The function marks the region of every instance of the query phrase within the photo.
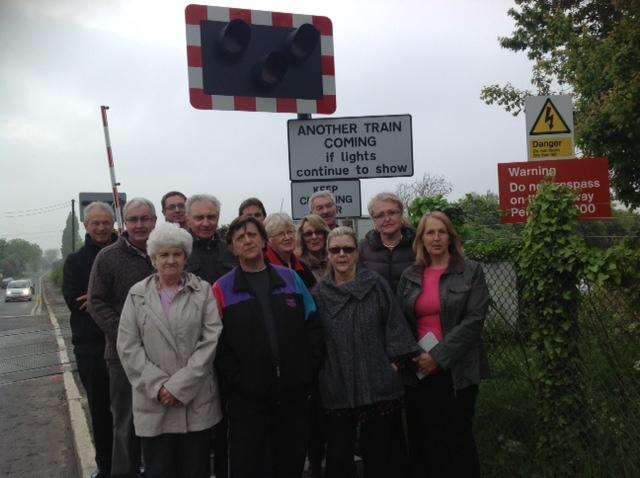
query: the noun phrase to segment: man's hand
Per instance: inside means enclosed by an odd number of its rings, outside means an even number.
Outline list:
[[[87,302],[88,294],[86,294],[79,296],[76,300],[77,303],[78,301],[78,307],[80,311],[86,311],[87,307]]]
[[[426,375],[431,375],[438,371],[440,368],[436,361],[433,359],[429,353],[424,352],[417,357],[414,357],[412,360],[416,362],[421,372]]]
[[[183,404],[178,400],[163,386],[162,386],[158,393],[158,399],[163,405],[168,406],[180,406]]]

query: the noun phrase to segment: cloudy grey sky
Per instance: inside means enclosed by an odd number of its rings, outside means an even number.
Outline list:
[[[0,4],[0,105],[0,238],[21,237],[39,244],[44,249],[58,247],[67,210],[54,208],[53,212],[16,217],[12,212],[59,204],[77,197],[80,191],[110,191],[110,186],[99,107],[102,103],[110,106],[109,121],[117,178],[129,196],[146,196],[158,206],[163,193],[174,188],[189,194],[204,192],[216,194],[223,203],[222,222],[229,223],[242,199],[253,194],[263,199],[268,210],[290,210],[286,123],[294,115],[194,110],[188,100],[184,9],[188,2],[153,0],[106,1],[54,0],[3,0]],[[333,1],[237,0],[214,5],[330,16],[333,22],[338,107],[334,116],[412,114],[416,177],[426,173],[444,175],[455,186],[451,199],[469,192],[497,191],[496,162],[526,161],[524,117],[514,118],[500,109],[484,105],[478,97],[483,84],[512,82],[517,87],[529,86],[530,64],[525,57],[500,49],[496,37],[510,33],[514,26],[505,13],[514,2],[506,0]],[[362,180],[363,208],[375,192],[391,190],[404,178]]]

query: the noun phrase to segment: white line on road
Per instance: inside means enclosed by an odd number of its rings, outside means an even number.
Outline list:
[[[71,426],[73,431],[76,452],[78,459],[78,464],[81,477],[90,476],[95,468],[95,450],[92,442],[86,417],[82,407],[82,399],[73,375],[70,364],[66,346],[59,324],[55,315],[43,292],[41,278],[40,283],[40,292],[43,302],[46,307],[50,321],[53,327],[59,351],[58,351],[60,362],[63,368],[63,378],[69,409]]]

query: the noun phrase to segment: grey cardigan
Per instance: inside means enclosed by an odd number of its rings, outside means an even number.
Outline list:
[[[156,286],[156,274],[132,286],[120,317],[117,348],[123,367],[132,386],[134,425],[137,436],[150,437],[166,433],[184,433],[203,430],[211,427],[221,419],[220,401],[217,383],[212,364],[222,326],[217,306],[209,284],[191,273],[187,273],[184,287],[178,292],[173,301],[170,317],[165,316]],[[162,405],[156,397],[162,385],[184,405],[172,407]]]
[[[489,294],[481,264],[474,261],[463,259],[453,260],[440,279],[439,290],[441,311],[440,315],[444,339],[431,350],[430,354],[442,369],[451,371],[454,388],[458,390],[471,385],[478,385],[480,380],[488,376],[488,363],[482,340],[482,332],[489,302]],[[417,339],[415,303],[422,290],[422,281],[424,266],[412,265],[404,271],[398,286],[398,298],[410,327]],[[413,385],[417,383],[417,377],[408,369],[403,375],[406,385]]]
[[[365,268],[358,268],[355,281],[340,286],[336,285],[332,274],[327,274],[312,291],[318,308],[318,312],[325,331],[326,357],[319,375],[319,386],[323,407],[329,409],[351,408],[399,398],[403,395],[403,386],[399,375],[391,366],[392,361],[417,353],[418,349],[400,309],[386,281],[378,274]]]

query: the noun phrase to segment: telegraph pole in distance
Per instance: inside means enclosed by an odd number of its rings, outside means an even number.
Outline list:
[[[72,215],[71,220],[72,218],[71,231],[72,252],[75,252],[75,232],[76,234],[75,227],[75,199],[71,199],[71,209]]]
[[[122,214],[122,206],[119,199],[118,189],[116,188],[121,184],[116,181],[114,165],[107,119],[107,111],[110,107],[102,105],[101,108],[101,114],[103,125],[105,140],[110,176],[111,183],[113,194],[117,225],[118,225],[118,230],[121,235],[124,229]]]

